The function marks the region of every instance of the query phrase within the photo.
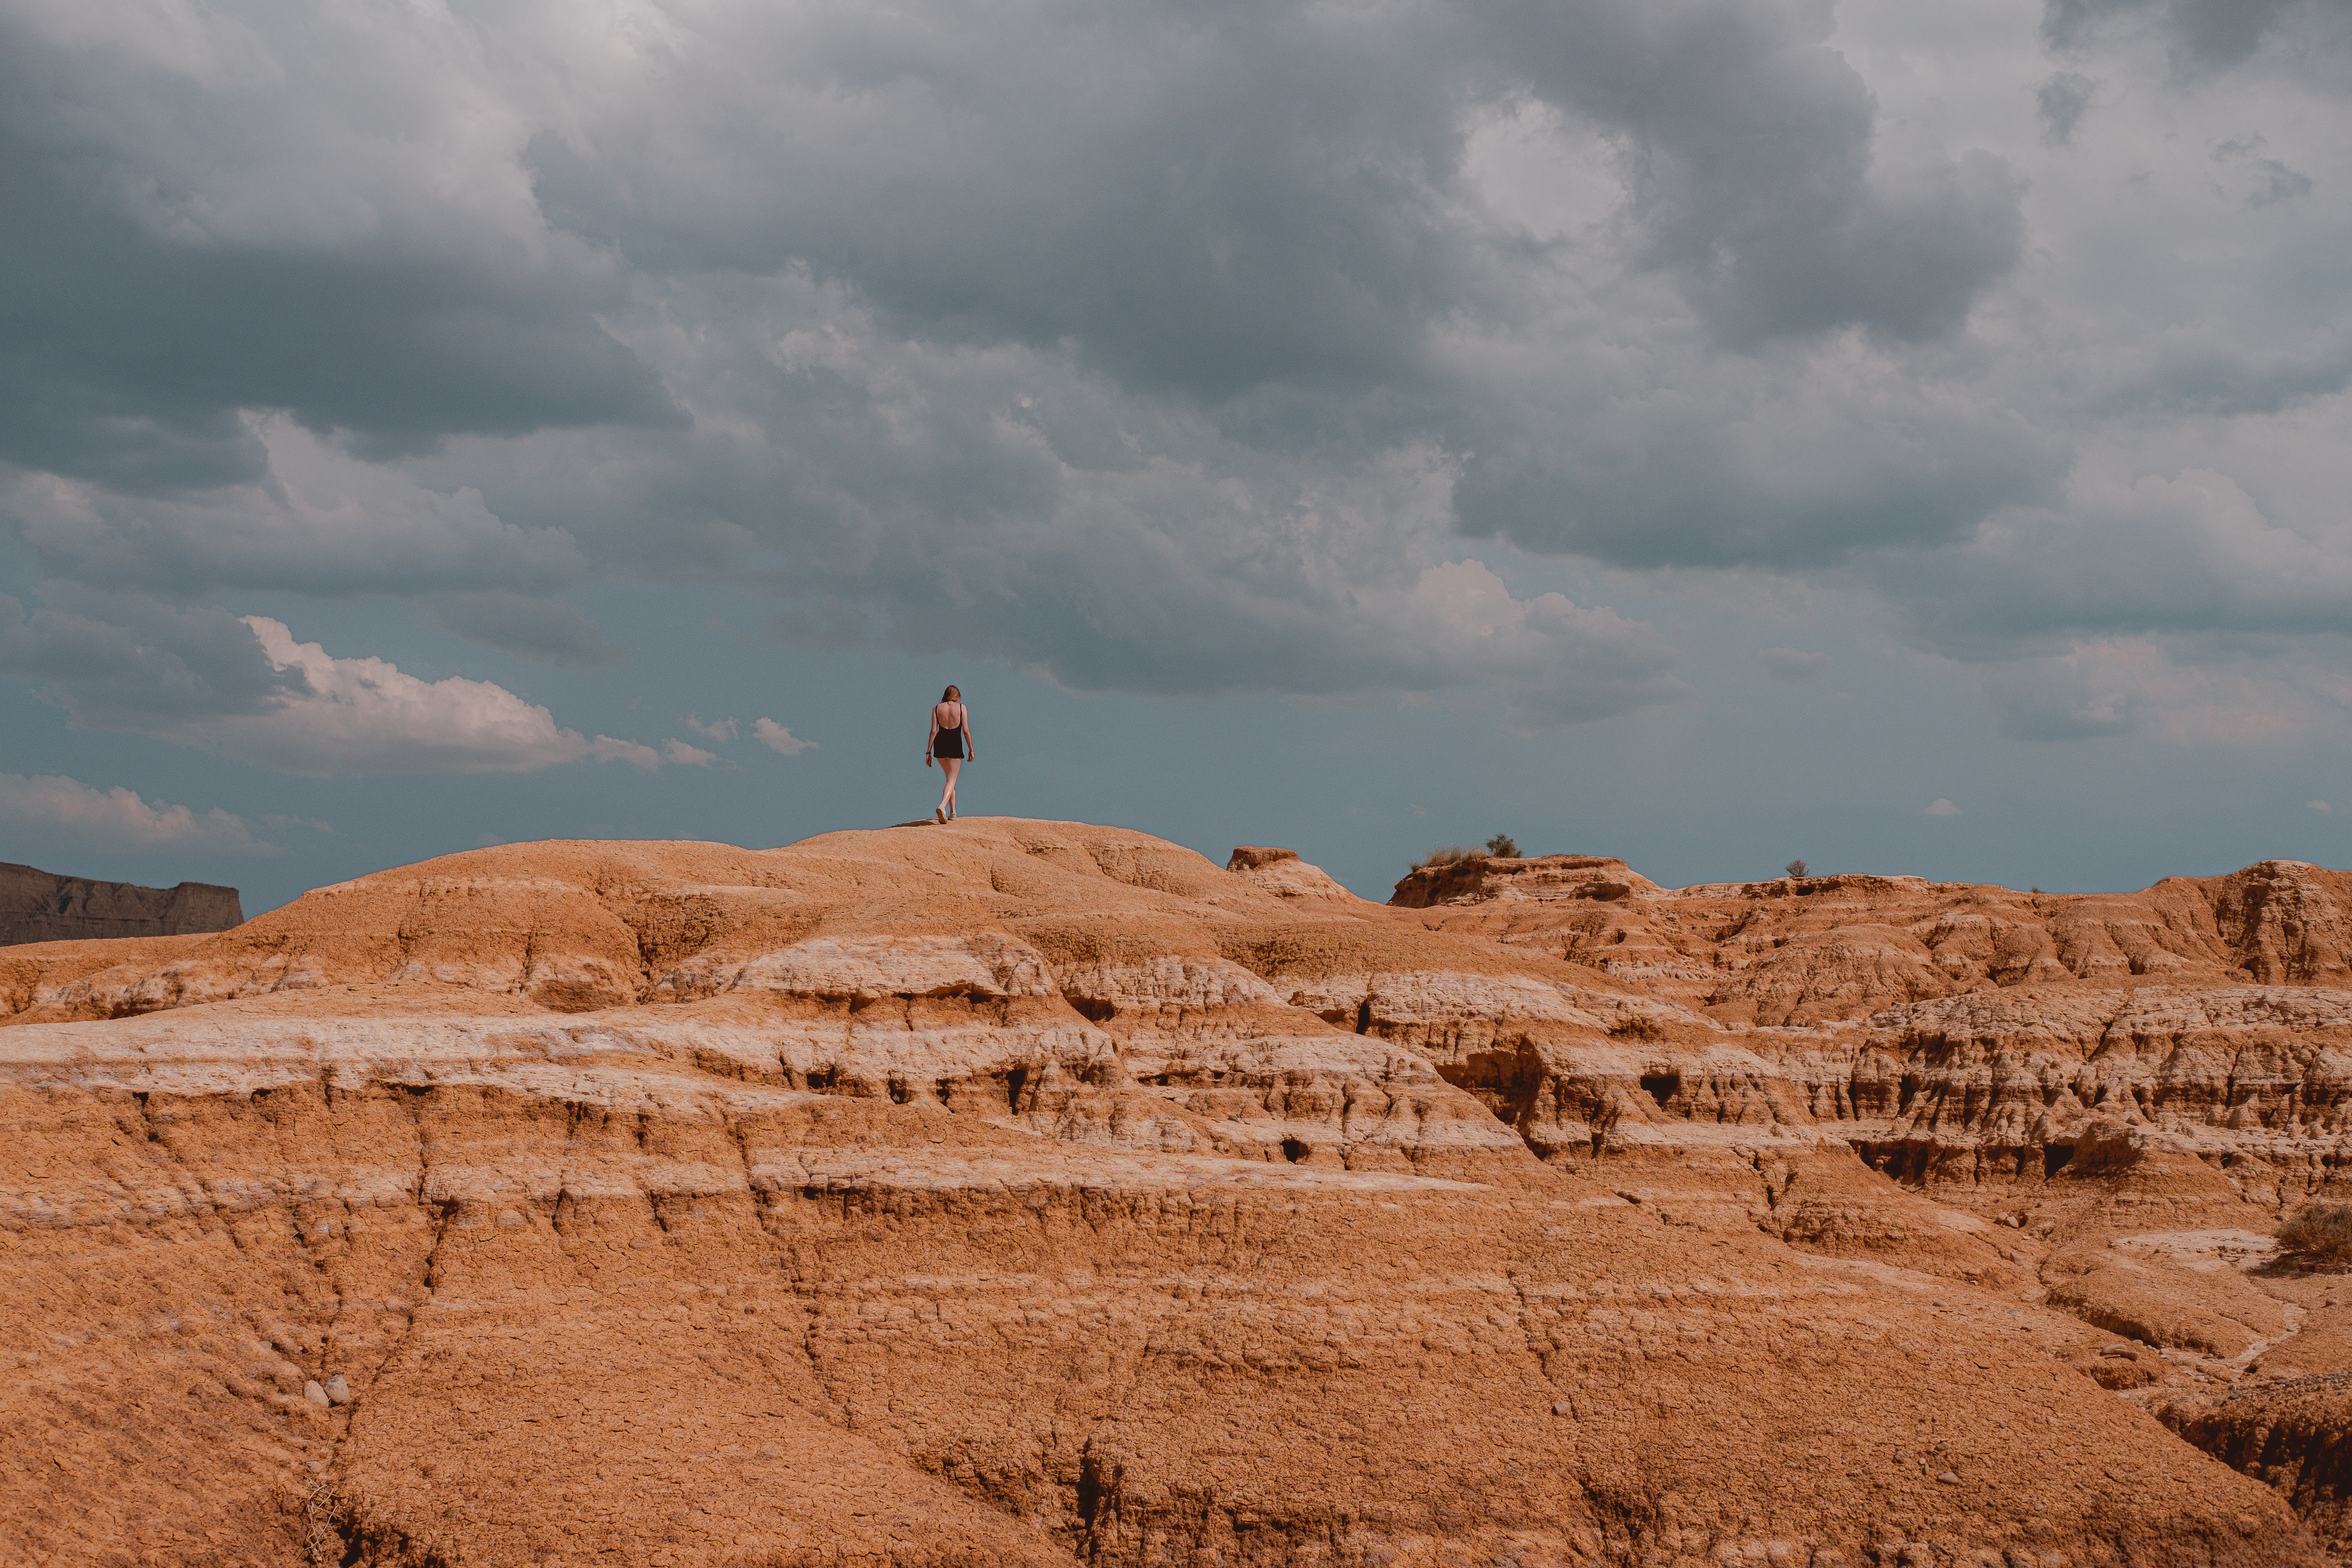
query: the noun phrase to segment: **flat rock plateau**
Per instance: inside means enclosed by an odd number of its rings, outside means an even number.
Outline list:
[[[0,1562],[509,1568],[528,1564],[1710,1565],[1978,1568],[2327,1563],[2352,1541],[2352,1283],[2277,1255],[2281,1215],[2336,1193],[2352,1100],[2352,877],[2289,861],[2095,897],[1853,875],[1667,889],[1599,857],[1480,859],[1414,873],[1377,906],[1284,850],[1245,847],[1226,866],[1132,830],[1002,818],[824,837],[761,853],[712,844],[554,842],[478,850],[325,888],[225,933],[42,943],[0,951]]]
[[[17,863],[0,862],[0,945],[84,939],[214,933],[242,924],[243,917],[237,889],[184,881],[169,889],[58,875]]]

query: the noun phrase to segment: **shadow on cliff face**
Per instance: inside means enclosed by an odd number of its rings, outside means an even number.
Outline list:
[[[2263,1480],[2283,1495],[2328,1550],[2339,1557],[2352,1551],[2352,1372],[2314,1375],[2234,1391],[2210,1405],[2187,1407],[2165,1405],[2158,1412],[2181,1436],[2231,1468]]]
[[[19,864],[0,862],[0,946],[79,940],[190,935],[226,931],[244,921],[237,889],[184,881],[168,889],[56,875]]]

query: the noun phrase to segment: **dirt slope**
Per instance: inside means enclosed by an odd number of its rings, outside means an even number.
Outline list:
[[[2320,1563],[2334,1491],[2280,1480],[2276,1444],[2200,1414],[2277,1378],[2321,1375],[2289,1352],[2333,1308],[2266,1267],[2269,1222],[2331,1173],[2343,985],[2337,877],[2282,865],[2100,903],[1873,878],[1669,891],[1607,860],[1481,862],[1376,907],[1278,850],[1250,849],[1228,869],[1143,834],[1071,824],[971,818],[950,828],[830,835],[773,852],[696,844],[541,844],[471,852],[325,889],[220,936],[16,949],[0,985],[0,1541],[23,1562],[872,1563]]]

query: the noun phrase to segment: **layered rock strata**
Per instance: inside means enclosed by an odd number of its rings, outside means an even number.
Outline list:
[[[1388,1037],[1418,1042],[1545,1152],[1699,1136],[1699,1127],[1832,1131],[1880,1169],[1942,1184],[2032,1187],[2071,1165],[2153,1152],[2199,1159],[2231,1184],[2310,1189],[2326,1179],[2347,1131],[2352,1006],[2346,958],[2352,878],[2293,862],[2269,862],[2223,879],[2170,879],[2140,895],[2051,896],[1896,878],[1841,877],[1665,890],[1653,888],[1612,860],[1554,857],[1450,867],[1401,883],[1399,903],[1421,909],[1429,928],[1541,953],[1614,977],[1637,999],[1596,1008],[1528,990],[1457,1009],[1368,990],[1369,1026]]]
[[[89,939],[171,936],[223,931],[243,922],[237,889],[184,881],[169,889],[55,875],[28,866],[0,862],[0,946]]]
[[[2335,875],[2280,865],[2100,904],[1877,878],[1667,890],[1598,858],[1475,862],[1370,905],[1286,851],[1241,850],[1228,869],[1146,835],[1080,825],[969,818],[942,832],[835,834],[766,853],[698,844],[545,844],[478,851],[321,889],[226,934],[127,945],[111,964],[81,942],[19,949],[0,970],[0,1532],[33,1561],[803,1563],[2319,1563],[2326,1500],[2181,1440],[2205,1406],[2328,1352],[2325,1307],[2266,1280],[2263,1233],[2283,1203],[2327,1184]]]

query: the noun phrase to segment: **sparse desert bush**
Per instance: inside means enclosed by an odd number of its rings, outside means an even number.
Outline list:
[[[1520,852],[1516,841],[1507,834],[1497,834],[1487,840],[1482,849],[1454,846],[1435,847],[1412,862],[1410,868],[1415,870],[1450,865],[1485,856],[1502,858],[1517,858]]]
[[[1786,875],[1792,879],[1803,879],[1807,874],[1807,864],[1802,858],[1796,858],[1788,863],[1784,868]]]
[[[2314,1203],[2306,1205],[2279,1226],[2275,1233],[2283,1253],[2306,1261],[2340,1268],[2352,1267],[2352,1205]]]

